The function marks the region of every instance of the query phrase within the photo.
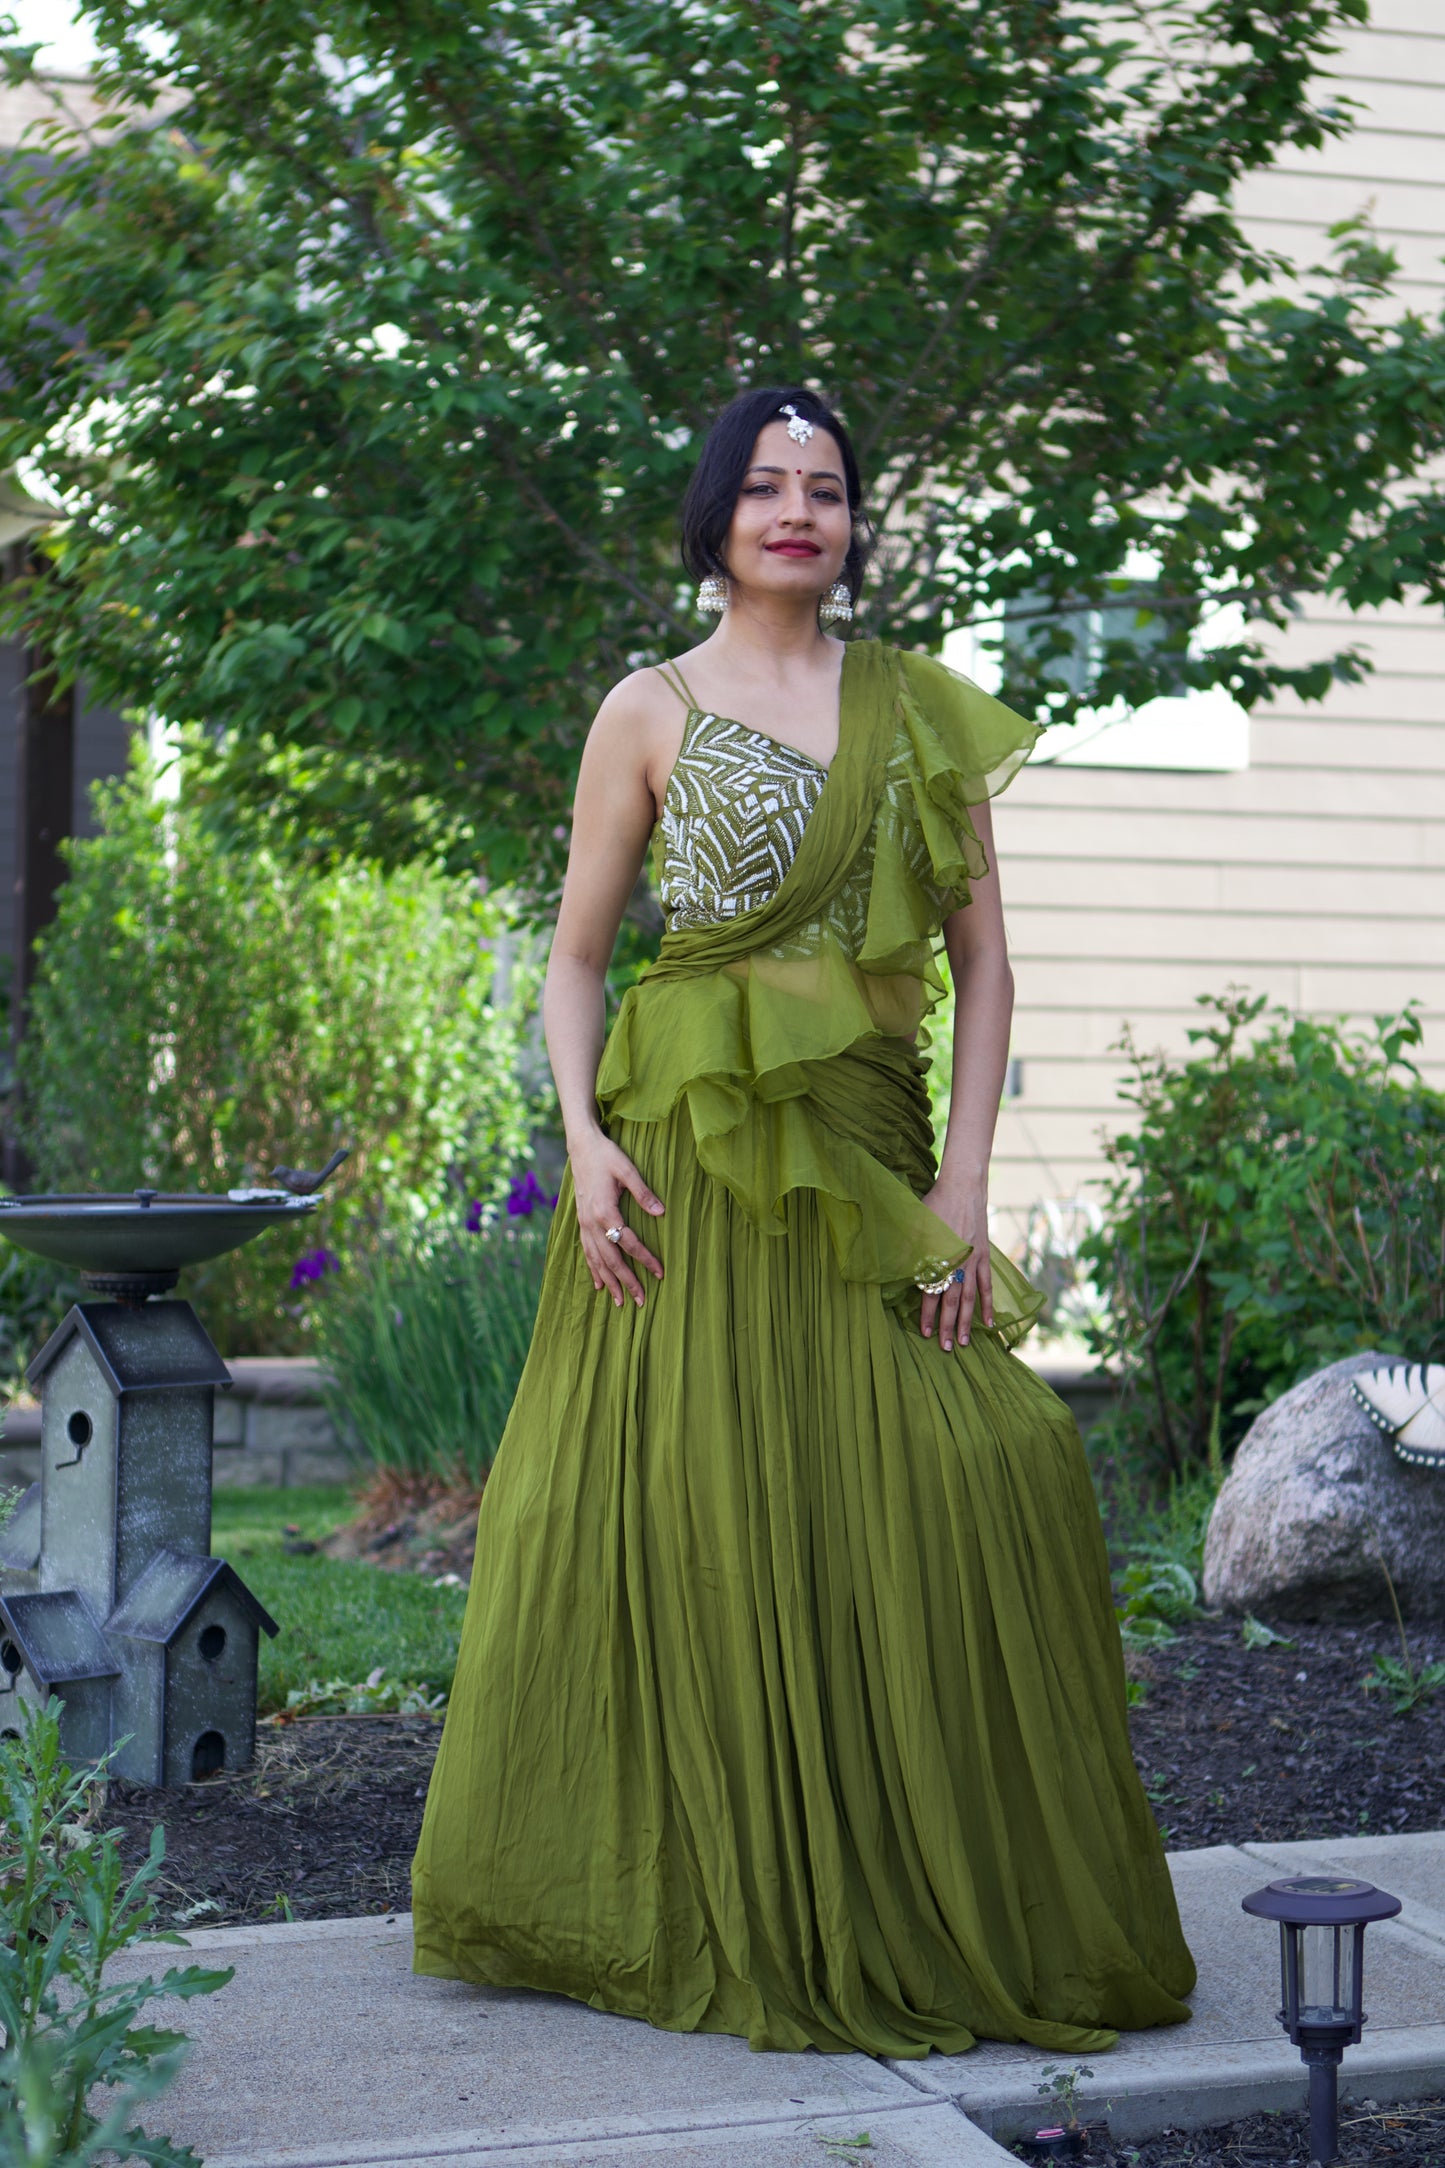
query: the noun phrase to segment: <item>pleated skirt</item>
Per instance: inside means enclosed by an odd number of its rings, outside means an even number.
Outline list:
[[[1056,1396],[984,1331],[950,1355],[870,1286],[843,1282],[813,1194],[792,1195],[785,1234],[762,1232],[697,1161],[686,1107],[667,1121],[613,1128],[668,1208],[644,1230],[667,1272],[640,1310],[595,1293],[578,1241],[569,1180],[557,1208],[534,1343],[484,1499],[460,1659],[413,1873],[418,1972],[557,1992],[670,2029],[733,2032],[759,2048],[849,2050],[902,2058],[1002,2039],[1071,2054],[1109,2047],[1117,2031],[1183,2021],[1193,1977],[1161,1844],[1129,1750],[1122,1661],[1101,1527],[1076,1423]]]

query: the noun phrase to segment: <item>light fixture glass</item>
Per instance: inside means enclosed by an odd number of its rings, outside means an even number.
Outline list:
[[[1364,1881],[1352,1877],[1315,1875],[1282,1879],[1242,1900],[1245,1911],[1279,1923],[1281,1968],[1281,2023],[1309,2069],[1310,2158],[1323,2164],[1336,2160],[1338,2149],[1338,2067],[1346,2046],[1359,2041],[1365,2017],[1362,2005],[1364,1932],[1367,1923],[1392,1917],[1401,1911],[1400,1900]]]

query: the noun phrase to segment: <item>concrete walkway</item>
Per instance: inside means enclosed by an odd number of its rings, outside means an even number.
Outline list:
[[[218,2168],[628,2168],[822,2168],[851,2158],[870,2168],[986,2168],[1014,2158],[997,2143],[1046,2120],[1038,2088],[1047,2056],[1013,2046],[984,2045],[968,2056],[883,2064],[858,2056],[754,2054],[733,2038],[673,2035],[552,1997],[414,1978],[406,1916],[196,1932],[187,1937],[199,1961],[235,1964],[236,1979],[216,1996],[172,2009],[197,2043],[186,2073],[145,2122],[194,2147]],[[1278,2025],[1278,1945],[1272,1928],[1239,1911],[1245,1893],[1282,1874],[1332,1868],[1376,1881],[1405,1900],[1402,1918],[1369,1929],[1366,1942],[1367,2034],[1344,2063],[1348,2094],[1389,2102],[1445,2090],[1445,1833],[1179,1852],[1170,1862],[1201,1976],[1191,2025],[1125,2037],[1114,2052],[1096,2058],[1080,2098],[1123,2139],[1303,2102],[1302,2067]]]

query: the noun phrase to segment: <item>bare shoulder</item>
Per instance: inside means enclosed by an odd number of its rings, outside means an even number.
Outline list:
[[[609,691],[599,707],[596,720],[611,729],[669,721],[674,717],[682,718],[684,708],[679,696],[656,667],[647,667],[632,672],[617,682]]]
[[[683,708],[677,696],[654,668],[634,671],[611,688],[599,706],[589,734],[590,741],[610,756],[646,749],[648,754],[669,735],[676,736],[683,719]]]
[[[608,774],[616,783],[626,776],[634,787],[645,790],[654,809],[660,809],[662,790],[680,747],[686,711],[682,700],[655,668],[635,670],[612,687],[600,705],[589,732],[583,767],[593,775]]]

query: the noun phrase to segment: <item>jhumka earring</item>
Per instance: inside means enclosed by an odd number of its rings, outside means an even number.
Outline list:
[[[841,579],[836,581],[823,597],[819,609],[820,621],[825,624],[837,621],[850,621],[854,614],[853,600],[848,586]]]
[[[709,575],[700,582],[697,594],[696,607],[702,614],[722,614],[728,607],[727,581],[719,575]]]

